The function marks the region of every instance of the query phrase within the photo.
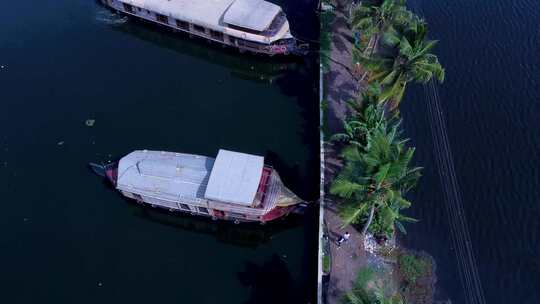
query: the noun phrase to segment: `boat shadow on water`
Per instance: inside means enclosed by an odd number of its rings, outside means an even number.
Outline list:
[[[263,225],[256,223],[245,223],[235,224],[231,221],[215,220],[205,217],[179,212],[171,212],[167,210],[139,204],[134,201],[119,195],[129,206],[129,212],[133,215],[143,219],[180,230],[211,235],[213,235],[217,241],[224,243],[244,247],[255,248],[270,241],[275,234],[291,229],[302,226],[303,224],[302,216],[294,214]]]
[[[259,82],[274,82],[287,71],[295,69],[304,62],[303,58],[294,56],[289,56],[269,57],[266,55],[242,54],[236,49],[196,37],[190,37],[188,33],[179,32],[136,18],[125,16],[111,12],[111,19],[128,20],[125,22],[107,22],[105,23],[111,30],[132,36],[138,39],[175,52],[229,68],[233,76],[241,79]]]
[[[179,211],[172,211],[157,207],[154,208],[147,204],[143,204],[121,195],[109,181],[102,179],[103,186],[108,188],[114,192],[117,197],[124,201],[127,206],[126,211],[139,218],[177,229],[192,232],[213,235],[220,242],[244,247],[255,248],[270,241],[275,234],[291,229],[303,226],[305,220],[303,215],[297,213],[293,213],[285,217],[269,222],[264,225],[248,222],[237,224],[230,221],[214,220],[209,217],[203,217]],[[308,211],[314,206],[309,206],[305,208],[304,212]]]

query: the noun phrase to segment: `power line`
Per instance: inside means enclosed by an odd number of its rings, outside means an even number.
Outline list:
[[[458,264],[458,271],[460,275],[462,286],[466,296],[467,303],[476,304],[484,304],[485,300],[471,241],[463,205],[460,188],[456,176],[446,123],[443,114],[438,91],[435,82],[432,81],[424,87],[428,103],[429,121],[431,128],[431,132],[435,150],[435,158],[439,168],[439,175],[443,192],[445,197],[444,201],[449,221],[452,240],[455,248],[455,252]]]

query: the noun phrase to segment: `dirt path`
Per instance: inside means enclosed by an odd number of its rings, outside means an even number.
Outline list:
[[[328,125],[328,131],[335,133],[342,129],[342,121],[346,116],[348,112],[346,101],[355,98],[355,94],[358,90],[358,83],[354,78],[349,68],[352,64],[352,50],[354,38],[348,25],[347,17],[342,13],[345,9],[345,4],[340,3],[346,1],[338,1],[337,9],[335,12],[335,16],[331,27],[332,31],[331,35],[332,39],[329,70],[325,75],[324,79],[326,92],[325,97],[328,103],[328,110],[326,114],[326,122]]]
[[[328,105],[325,117],[328,131],[332,134],[342,130],[342,122],[349,113],[347,101],[356,98],[360,86],[348,67],[352,66],[352,49],[354,40],[345,15],[346,7],[346,1],[338,0],[337,8],[332,26],[332,39],[329,70],[324,77],[326,94],[325,95]],[[330,250],[332,263],[326,298],[328,304],[338,304],[345,293],[351,289],[359,271],[362,267],[366,266],[367,262],[363,245],[363,238],[359,232],[352,227],[341,228],[343,224],[337,213],[337,206],[331,201],[325,200],[325,206],[324,219],[327,226],[330,242]],[[328,143],[325,146],[325,181],[331,181],[335,176],[342,165],[334,146]],[[338,247],[336,243],[339,237],[347,231],[351,234],[349,241]]]
[[[352,227],[341,228],[342,222],[336,213],[335,205],[331,202],[326,202],[325,214],[325,218],[329,233],[330,244],[330,248],[332,259],[331,273],[327,291],[327,304],[335,304],[339,303],[344,294],[351,289],[359,271],[362,267],[366,266],[367,262],[365,252],[363,246],[363,239],[360,233]],[[337,245],[338,238],[346,232],[351,234],[350,239],[339,247]]]

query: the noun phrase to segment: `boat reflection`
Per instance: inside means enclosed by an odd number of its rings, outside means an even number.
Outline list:
[[[126,22],[108,22],[107,24],[112,30],[128,34],[138,39],[163,47],[181,54],[200,59],[229,68],[234,76],[241,79],[266,83],[272,83],[281,77],[285,72],[296,68],[303,62],[301,58],[277,57],[270,58],[261,56],[254,56],[247,54],[241,54],[236,50],[207,42],[197,38],[190,39],[188,34],[182,33],[176,33],[171,31],[140,20],[130,19]],[[119,15],[115,18],[122,18]]]
[[[238,246],[254,248],[266,243],[271,240],[273,235],[286,230],[302,226],[302,216],[294,214],[289,215],[283,220],[279,220],[262,225],[255,223],[246,223],[236,224],[226,221],[213,220],[209,218],[205,218],[179,212],[174,213],[158,208],[153,209],[145,206],[134,204],[133,201],[123,198],[128,203],[133,214],[140,218],[181,230],[212,235],[216,238],[217,241]]]

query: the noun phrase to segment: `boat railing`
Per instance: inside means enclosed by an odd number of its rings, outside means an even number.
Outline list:
[[[239,36],[228,32],[225,28],[219,27],[199,21],[195,21],[189,18],[180,18],[171,14],[163,14],[130,4],[126,4],[130,9],[114,4],[109,4],[116,9],[121,10],[126,13],[132,15],[172,28],[175,30],[184,32],[213,41],[232,45],[240,49],[240,51],[250,51],[256,53],[263,53],[271,55],[276,54],[286,54],[294,51],[294,45],[279,43],[271,43],[271,37],[275,36],[283,27],[287,20],[286,16],[282,11],[277,15],[268,28],[259,34],[256,40],[249,40],[246,32]],[[186,24],[179,25],[179,22]],[[229,38],[224,38],[225,34]],[[255,41],[258,39],[262,41]]]

